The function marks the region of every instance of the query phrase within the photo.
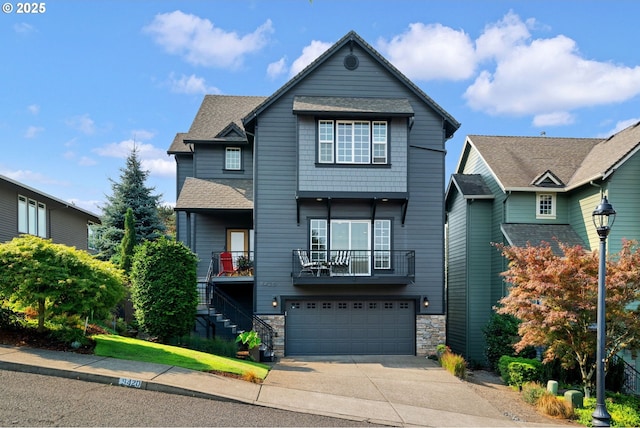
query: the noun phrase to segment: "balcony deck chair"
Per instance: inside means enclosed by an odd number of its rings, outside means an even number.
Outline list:
[[[310,273],[314,275],[319,275],[320,270],[326,269],[326,266],[319,262],[310,261],[308,254],[306,250],[298,249],[297,252],[299,258],[301,269],[299,275],[303,273]]]
[[[331,263],[331,274],[338,273],[349,273],[350,255],[350,250],[340,250],[336,251],[336,255]]]
[[[220,265],[221,269],[217,276],[229,275],[235,273],[235,269],[233,265],[233,260],[232,256],[230,252],[222,252],[219,257],[220,261]]]

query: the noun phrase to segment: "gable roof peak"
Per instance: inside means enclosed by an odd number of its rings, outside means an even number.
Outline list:
[[[259,114],[260,114],[279,98],[335,54],[346,45],[356,43],[368,54],[384,67],[396,78],[421,99],[426,104],[435,110],[438,114],[442,116],[447,138],[453,137],[454,132],[462,125],[456,120],[416,85],[411,81],[359,35],[353,30],[351,30],[286,83],[268,98],[245,116],[242,120],[243,124],[246,129],[250,129]]]

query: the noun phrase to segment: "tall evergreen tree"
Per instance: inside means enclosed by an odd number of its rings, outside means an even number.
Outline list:
[[[125,215],[125,227],[124,236],[120,247],[121,249],[121,256],[120,265],[127,275],[130,272],[134,250],[136,244],[135,227],[135,222],[132,208],[128,208]]]
[[[121,173],[119,181],[110,180],[112,184],[112,195],[107,195],[107,204],[102,207],[103,213],[101,220],[102,224],[95,229],[95,240],[94,245],[99,251],[98,257],[102,259],[111,259],[114,255],[119,253],[118,248],[124,236],[125,222],[125,215],[128,208],[132,209],[135,221],[136,242],[142,242],[146,240],[154,240],[162,236],[165,230],[165,226],[158,213],[158,206],[161,195],[152,195],[155,188],[144,185],[149,173],[143,169],[138,154],[137,148],[134,146],[126,161],[126,166],[120,169]]]

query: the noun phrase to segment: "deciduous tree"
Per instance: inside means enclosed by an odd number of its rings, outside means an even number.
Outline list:
[[[111,263],[97,260],[86,252],[31,235],[22,235],[7,243],[0,244],[0,293],[12,302],[35,309],[38,314],[38,330],[44,330],[45,321],[49,315],[64,314],[86,316],[92,314],[96,317],[106,316],[125,295],[125,290],[122,272]]]
[[[569,246],[558,243],[563,254],[555,254],[548,242],[537,246],[516,247],[495,244],[509,261],[508,270],[502,274],[507,282],[511,284],[508,295],[500,300],[500,305],[496,309],[498,313],[510,314],[521,320],[519,327],[520,340],[514,347],[518,351],[530,346],[545,346],[544,359],[546,363],[558,358],[564,367],[579,366],[586,394],[589,395],[594,382],[596,341],[595,334],[599,256],[597,252],[589,252],[580,246]],[[640,318],[637,303],[640,297],[640,250],[634,241],[624,241],[620,252],[607,260],[606,285],[606,361],[621,350],[636,348],[640,342]]]

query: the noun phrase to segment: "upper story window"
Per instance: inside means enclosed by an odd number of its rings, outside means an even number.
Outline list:
[[[318,158],[320,163],[353,164],[388,164],[388,123],[384,121],[374,121],[320,120],[318,124]]]
[[[556,218],[556,195],[552,193],[537,193],[537,204],[536,218]]]
[[[45,204],[23,196],[19,194],[18,199],[18,233],[26,233],[46,238],[47,228],[46,206]]]
[[[227,147],[225,153],[225,170],[241,170],[241,148],[237,147]]]

